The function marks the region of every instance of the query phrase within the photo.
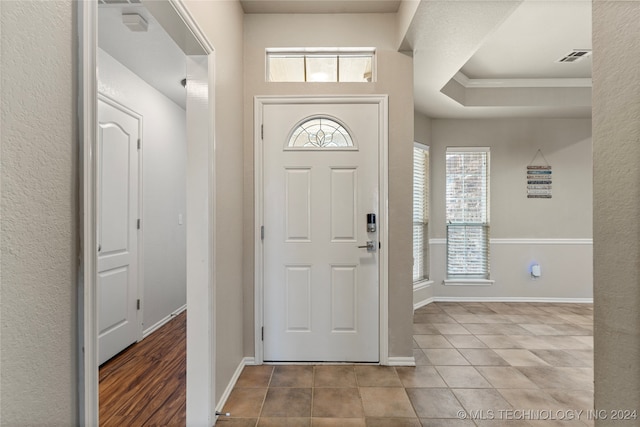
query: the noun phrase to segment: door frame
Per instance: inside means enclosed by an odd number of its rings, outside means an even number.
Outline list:
[[[254,284],[254,339],[255,351],[254,360],[256,364],[262,364],[264,360],[262,333],[264,309],[264,269],[263,246],[261,236],[261,228],[264,223],[264,156],[262,140],[263,110],[265,105],[316,104],[341,104],[364,103],[378,105],[379,119],[378,162],[379,189],[378,210],[378,235],[381,246],[379,253],[378,275],[379,279],[379,364],[389,365],[388,321],[388,167],[388,95],[340,95],[336,96],[254,96]]]
[[[197,124],[187,134],[188,158],[187,189],[187,220],[191,230],[187,235],[187,252],[203,262],[187,264],[187,306],[190,318],[187,323],[187,424],[192,425],[213,425],[215,421],[215,344],[213,311],[215,290],[214,265],[215,185],[213,169],[215,162],[214,137],[214,87],[215,55],[214,48],[181,0],[143,2],[143,4],[159,20],[187,55],[187,64],[194,64],[191,69],[197,82],[198,100],[192,103],[194,107],[187,115],[187,122],[191,116]],[[80,426],[95,426],[99,425],[98,332],[96,274],[97,268],[96,221],[97,189],[96,185],[97,109],[98,90],[97,69],[98,38],[97,31],[98,1],[92,0],[77,1],[78,85],[79,188],[80,244],[77,288],[78,344],[78,421]],[[200,208],[205,201],[206,209],[194,209],[194,203]]]

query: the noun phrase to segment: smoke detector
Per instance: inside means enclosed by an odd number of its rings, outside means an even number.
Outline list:
[[[591,55],[592,51],[591,49],[575,49],[570,52],[555,62],[562,63],[570,63],[577,62]]]
[[[127,26],[131,31],[138,32],[146,32],[148,29],[148,24],[146,20],[139,14],[135,13],[122,13],[122,20],[123,24]]]

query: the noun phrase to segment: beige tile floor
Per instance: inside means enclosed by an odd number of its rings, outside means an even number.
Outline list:
[[[593,313],[591,304],[493,303],[433,303],[416,310],[414,317],[414,345],[415,367],[388,367],[365,365],[276,365],[246,366],[224,408],[232,417],[218,419],[218,425],[225,427],[294,427],[367,426],[371,427],[470,426],[576,426],[593,425],[588,412],[593,406]]]

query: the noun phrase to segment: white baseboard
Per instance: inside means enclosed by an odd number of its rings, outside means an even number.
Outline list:
[[[415,358],[413,357],[389,357],[388,360],[388,366],[416,366]]]
[[[432,298],[431,296],[433,292],[430,289],[434,282],[431,280],[425,280],[418,283],[414,283],[413,288],[414,307],[414,311],[419,308],[430,303]],[[417,298],[423,298],[421,301],[415,302]]]
[[[185,304],[159,321],[155,324],[143,331],[143,339],[144,339],[163,326],[178,315],[185,311],[187,307]]]
[[[245,366],[255,365],[255,359],[252,357],[246,357],[241,360],[236,369],[222,395],[218,401],[216,405],[216,412],[221,412],[232,391],[235,386],[237,381],[243,370]]]
[[[434,297],[430,297],[428,298],[423,300],[416,303],[414,303],[414,311],[433,302],[435,302]]]
[[[431,302],[513,302],[536,303],[582,303],[584,304],[593,303],[593,298],[558,298],[536,297],[443,297],[439,297],[435,296],[429,301],[422,305],[423,306]]]

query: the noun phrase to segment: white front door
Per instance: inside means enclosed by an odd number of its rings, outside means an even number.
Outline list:
[[[97,232],[98,252],[97,275],[99,341],[99,363],[101,364],[131,344],[138,340],[139,324],[137,317],[138,286],[137,282],[138,248],[138,143],[141,133],[141,120],[139,116],[108,98],[100,96],[98,103],[98,144],[96,156],[98,165],[97,180]]]
[[[379,215],[379,104],[351,103],[322,104],[306,103],[265,105],[263,109],[263,197],[264,237],[263,241],[264,343],[264,361],[312,361],[379,362],[379,271],[378,231],[367,231],[367,214]],[[371,241],[371,249],[364,247]]]

